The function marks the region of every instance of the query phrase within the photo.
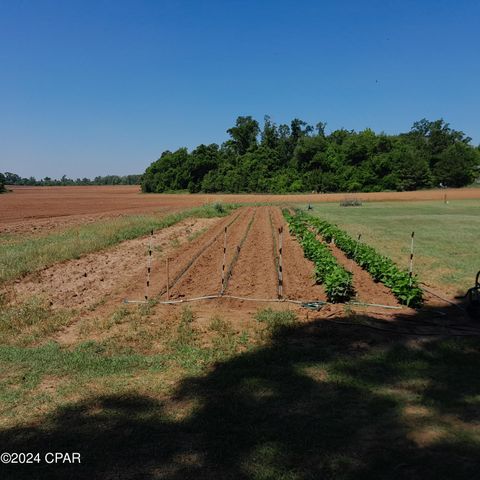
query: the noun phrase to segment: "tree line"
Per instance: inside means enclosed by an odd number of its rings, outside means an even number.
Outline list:
[[[97,185],[139,185],[141,182],[142,175],[133,175],[119,176],[115,175],[99,176],[95,177],[93,180],[86,178],[69,179],[65,174],[59,179],[55,179],[48,177],[38,180],[35,177],[23,178],[16,174],[9,172],[5,172],[4,174],[0,173],[0,185],[17,185],[40,186],[52,186]]]
[[[277,125],[266,115],[262,128],[252,116],[239,116],[234,127],[227,130],[230,138],[222,144],[200,145],[190,152],[185,147],[174,151],[166,151],[146,169],[141,182],[143,192],[187,191],[192,192],[263,192],[279,193],[312,191],[319,192],[365,192],[391,190],[415,190],[441,186],[460,187],[471,184],[479,175],[480,151],[462,131],[454,130],[443,119],[432,121],[423,119],[414,123],[409,132],[392,135],[377,133],[370,129],[359,131],[339,129],[326,134],[326,123],[320,122],[314,127],[299,119],[292,120],[290,124]]]

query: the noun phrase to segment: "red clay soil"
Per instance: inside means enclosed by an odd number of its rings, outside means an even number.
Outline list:
[[[273,299],[277,298],[278,290],[278,277],[275,263],[273,239],[269,216],[270,207],[258,207],[246,240],[242,247],[236,263],[233,268],[226,293],[230,295],[267,299]]]
[[[220,230],[217,240],[201,255],[198,258],[191,267],[174,287],[171,293],[171,298],[189,298],[208,295],[219,294],[221,290],[222,267],[223,259],[224,233]],[[246,230],[254,211],[254,207],[248,207],[240,210],[238,219],[227,228],[227,237],[226,266],[228,267],[234,256],[236,247],[240,242]],[[196,255],[192,252],[187,256],[186,254],[184,260],[189,261]]]
[[[355,300],[361,302],[392,306],[400,306],[399,302],[387,287],[381,283],[378,283],[374,281],[368,272],[363,269],[356,263],[345,255],[343,251],[339,249],[336,245],[330,243],[329,247],[339,264],[343,266],[346,270],[352,272],[353,276],[353,284],[356,294]]]
[[[463,189],[433,190],[410,192],[382,192],[351,194],[309,194],[287,195],[241,194],[232,195],[222,194],[141,194],[139,186],[17,187],[9,187],[12,192],[0,195],[0,233],[19,233],[39,230],[46,231],[64,226],[82,224],[96,219],[123,214],[141,214],[151,212],[169,212],[215,202],[240,203],[272,202],[277,203],[337,202],[352,196],[363,201],[386,201],[443,200],[445,193],[450,200],[480,198],[480,189],[470,188]]]
[[[54,308],[66,308],[85,309],[93,306],[105,298],[112,299],[117,291],[122,298],[116,298],[115,302],[120,302],[132,287],[137,298],[143,299],[145,293],[146,265],[147,252],[150,236],[126,241],[110,249],[85,255],[79,259],[62,262],[20,279],[5,287],[18,299],[34,295],[47,298]],[[159,274],[164,272],[164,262],[163,257],[174,249],[173,241],[187,244],[184,249],[190,249],[187,239],[191,235],[213,226],[221,220],[216,219],[188,219],[168,228],[156,232],[153,238],[154,252],[152,268],[152,292],[156,288]]]
[[[294,236],[288,231],[288,225],[285,221],[281,212],[277,207],[272,210],[272,217],[275,229],[277,232],[279,227],[283,226],[283,263],[284,285],[284,295],[286,298],[300,300],[319,300],[326,301],[326,296],[323,286],[316,284],[314,278],[314,264],[304,256],[303,250],[301,246]]]

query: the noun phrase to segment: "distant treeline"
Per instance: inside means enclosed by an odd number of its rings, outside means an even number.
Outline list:
[[[142,175],[132,175],[120,176],[114,175],[102,176],[98,176],[93,179],[83,178],[72,179],[68,178],[64,175],[59,179],[53,179],[49,177],[46,177],[40,180],[33,177],[23,178],[16,174],[8,172],[3,173],[5,174],[0,173],[0,184],[11,185],[47,186],[58,186],[81,185],[137,185],[141,183]]]
[[[227,130],[231,138],[221,145],[201,145],[190,152],[185,148],[163,152],[160,158],[147,168],[142,180],[142,191],[147,192],[161,192],[185,190],[192,192],[269,192],[276,193],[309,191],[324,192],[349,192],[395,190],[413,190],[440,186],[459,187],[471,184],[479,175],[480,149],[471,145],[471,139],[462,132],[452,129],[444,120],[429,121],[425,119],[415,122],[409,132],[396,135],[378,134],[369,129],[358,132],[351,130],[341,129],[326,133],[326,124],[321,122],[314,127],[296,118],[289,124],[277,125],[266,115],[262,129],[256,120],[249,116],[237,118],[235,126]]]

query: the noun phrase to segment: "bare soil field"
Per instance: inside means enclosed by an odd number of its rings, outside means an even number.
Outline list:
[[[139,186],[19,187],[9,187],[10,193],[0,196],[0,233],[9,233],[14,234],[49,231],[73,225],[85,224],[99,219],[115,217],[119,215],[158,212],[168,213],[182,209],[214,202],[241,203],[249,203],[264,202],[275,203],[338,202],[349,196],[353,196],[364,201],[400,201],[423,200],[443,200],[445,193],[449,199],[480,199],[480,189],[468,189],[431,190],[411,192],[390,192],[347,194],[312,194],[290,195],[248,194],[141,194]]]

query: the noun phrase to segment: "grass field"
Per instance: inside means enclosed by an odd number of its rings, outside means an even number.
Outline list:
[[[14,346],[0,347],[1,444],[13,451],[77,451],[82,453],[82,466],[55,465],[55,476],[90,478],[101,471],[104,478],[175,478],[330,479],[429,479],[474,478],[480,466],[480,434],[477,424],[480,401],[477,374],[480,364],[480,349],[477,341],[435,339],[425,342],[321,322],[299,323],[293,313],[268,309],[257,312],[254,328],[238,334],[224,318],[212,317],[205,329],[198,326],[194,309],[184,308],[175,323],[166,323],[152,338],[151,311],[120,313],[110,323],[91,327],[107,329],[122,323],[131,325],[128,335],[138,338],[134,349],[118,336],[111,342],[87,341],[70,350],[51,343],[28,349]],[[32,465],[13,465],[2,470],[2,478],[31,478]],[[35,469],[36,478],[52,478],[52,468]]]
[[[480,200],[460,200],[447,203],[439,202],[364,202],[361,207],[342,207],[337,203],[313,204],[313,214],[337,224],[356,238],[358,234],[362,234],[362,241],[375,247],[380,252],[390,257],[401,266],[408,267],[410,248],[410,232],[415,231],[415,249],[414,268],[422,281],[438,286],[451,295],[462,293],[473,285],[475,275],[480,268],[480,262],[478,245],[480,228]]]

